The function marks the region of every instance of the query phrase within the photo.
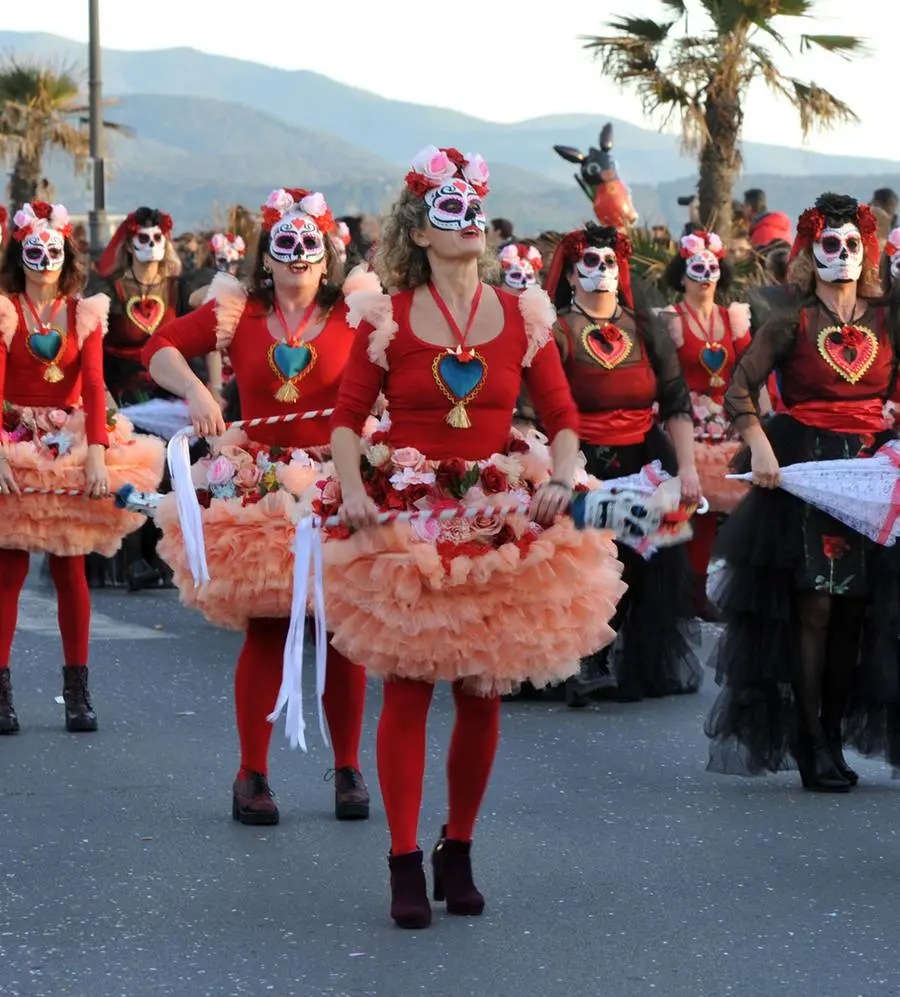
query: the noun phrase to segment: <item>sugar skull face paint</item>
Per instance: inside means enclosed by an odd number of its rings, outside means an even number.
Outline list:
[[[25,267],[36,272],[56,272],[62,268],[65,257],[65,242],[61,233],[51,228],[44,228],[29,235],[22,241],[22,260]]]
[[[720,280],[721,274],[720,264],[716,256],[708,250],[703,250],[687,258],[685,275],[688,279],[697,283],[706,284],[716,284]]]
[[[319,263],[325,258],[326,252],[324,236],[311,217],[303,213],[295,213],[286,215],[272,227],[270,234],[269,255],[276,261],[287,264],[298,262],[313,264]]]
[[[445,231],[461,231],[474,227],[483,232],[487,229],[487,219],[484,212],[481,198],[471,185],[464,180],[456,178],[448,181],[428,191],[424,197],[428,210],[428,217],[433,227]]]
[[[821,238],[813,244],[813,254],[820,278],[825,282],[844,283],[856,281],[861,277],[864,252],[862,241],[858,227],[852,223],[846,223],[838,228],[826,227],[822,233]]]
[[[537,280],[533,267],[527,260],[518,260],[503,271],[504,282],[510,289],[518,291],[522,290],[535,284]]]
[[[587,292],[595,292],[616,293],[618,289],[619,277],[619,270],[618,261],[613,250],[606,247],[596,247],[588,246],[584,251],[575,265],[576,276],[583,290]]]
[[[159,226],[140,228],[131,238],[131,246],[134,257],[140,263],[161,262],[165,256],[165,246],[166,238]]]

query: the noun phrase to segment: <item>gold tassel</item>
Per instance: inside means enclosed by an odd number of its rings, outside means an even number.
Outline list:
[[[64,379],[64,374],[56,364],[57,363],[52,363],[47,366],[43,376],[44,380],[52,384],[58,383]]]
[[[447,415],[445,420],[452,428],[461,429],[466,429],[471,428],[471,422],[464,403],[459,401]]]
[[[292,381],[286,380],[281,386],[275,394],[274,398],[280,402],[290,404],[296,402],[299,397],[299,393],[296,387]]]

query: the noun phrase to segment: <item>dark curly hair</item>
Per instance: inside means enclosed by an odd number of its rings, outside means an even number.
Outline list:
[[[667,285],[675,291],[683,293],[685,288],[687,261],[679,252],[670,259],[665,271],[665,278]],[[733,278],[733,271],[727,259],[719,260],[720,272],[720,278],[716,288],[716,293],[726,292],[731,285]]]
[[[10,295],[24,293],[26,285],[26,276],[22,253],[22,244],[11,236],[3,248],[2,261],[0,261],[0,292]],[[60,273],[58,288],[59,294],[65,296],[75,295],[83,289],[85,281],[85,274],[74,240],[69,236],[64,239],[65,246],[63,263]]]

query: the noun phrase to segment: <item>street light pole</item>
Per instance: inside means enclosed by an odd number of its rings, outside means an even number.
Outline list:
[[[89,214],[90,244],[92,259],[98,259],[105,245],[106,235],[105,174],[103,154],[103,134],[101,56],[99,26],[99,0],[89,0],[89,114],[90,152],[92,176],[93,207]]]

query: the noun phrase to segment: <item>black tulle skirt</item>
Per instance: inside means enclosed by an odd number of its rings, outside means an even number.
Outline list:
[[[628,588],[612,625],[619,636],[611,652],[616,684],[622,698],[635,699],[697,692],[702,684],[703,672],[693,647],[699,644],[699,628],[693,614],[693,577],[686,546],[677,546],[660,550],[647,561],[629,548],[619,544],[618,550]],[[599,446],[582,442],[589,473],[604,481],[637,473],[647,464],[659,459],[664,470],[673,475],[678,472],[672,444],[656,425],[639,444],[623,446]]]
[[[722,528],[714,552],[727,563],[716,580],[713,599],[726,616],[726,626],[710,660],[722,689],[704,727],[711,742],[708,770],[735,775],[757,775],[795,767],[790,751],[798,733],[798,715],[790,679],[799,651],[795,604],[798,591],[819,591],[837,598],[856,598],[865,602],[864,633],[854,671],[854,688],[843,726],[844,742],[867,755],[882,755],[896,767],[900,762],[900,679],[897,638],[900,633],[900,560],[897,547],[883,548],[785,491],[753,488]],[[786,415],[778,415],[768,421],[766,430],[781,467],[805,461],[840,459],[875,450],[895,434],[883,432],[874,438],[814,429]],[[734,461],[737,472],[750,471],[749,451],[742,451]]]

